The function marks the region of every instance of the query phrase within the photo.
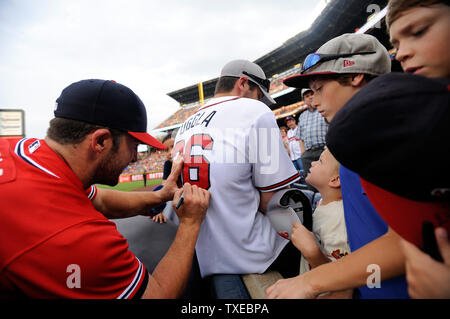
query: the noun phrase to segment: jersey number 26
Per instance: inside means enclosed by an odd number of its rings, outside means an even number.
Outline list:
[[[172,152],[174,156],[182,152],[184,155],[184,164],[182,172],[183,183],[188,182],[192,185],[196,185],[207,190],[211,187],[210,180],[210,162],[202,155],[193,155],[192,150],[194,146],[200,146],[202,150],[212,150],[213,144],[213,140],[209,134],[197,134],[191,136],[187,143],[183,140],[178,141],[175,145]]]

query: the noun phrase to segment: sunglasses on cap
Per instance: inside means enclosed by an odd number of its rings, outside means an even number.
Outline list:
[[[259,84],[265,88],[266,92],[269,92],[270,85],[270,81],[267,79],[263,79],[247,72],[245,71],[241,72],[246,75]]]
[[[360,55],[371,54],[376,53],[376,51],[364,51],[362,52],[347,53],[339,54],[328,54],[310,53],[305,59],[302,66],[302,73],[312,67],[320,63],[327,61],[334,60],[339,58],[348,57],[356,55]]]

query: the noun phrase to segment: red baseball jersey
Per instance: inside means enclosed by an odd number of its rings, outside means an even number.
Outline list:
[[[144,266],[128,248],[127,240],[118,232],[115,224],[94,209],[91,199],[95,198],[97,189],[94,185],[86,191],[79,179],[62,158],[57,155],[43,140],[34,139],[8,140],[0,140],[0,297],[10,297],[25,296],[33,298],[127,298],[140,297],[147,286],[148,274]]]

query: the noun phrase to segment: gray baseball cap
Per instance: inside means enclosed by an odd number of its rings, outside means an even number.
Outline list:
[[[270,87],[270,81],[266,77],[264,72],[260,66],[254,63],[247,60],[233,60],[224,66],[221,72],[221,77],[227,76],[234,77],[239,77],[246,76],[250,81],[258,86],[264,95],[260,100],[262,102],[269,106],[276,103],[274,99],[268,94]]]
[[[314,53],[309,54],[303,62],[301,74],[295,75],[284,80],[283,82],[286,86],[300,88],[309,87],[309,79],[314,75],[361,73],[377,76],[391,72],[391,62],[389,54],[386,48],[373,36],[366,34],[361,34],[347,33],[330,40],[323,45]]]

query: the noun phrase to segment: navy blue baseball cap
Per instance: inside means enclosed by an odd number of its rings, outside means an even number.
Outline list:
[[[294,117],[290,116],[287,116],[284,120],[284,122],[286,122],[290,120],[294,120],[295,121]]]
[[[55,117],[76,120],[115,129],[126,132],[141,142],[159,149],[166,149],[167,147],[151,135],[147,133],[147,118],[145,106],[138,96],[129,88],[114,81],[95,79],[88,79],[79,81],[71,84],[63,90],[60,96],[56,101],[56,107],[54,113]]]
[[[326,138],[328,149],[342,165],[360,175],[361,184],[369,200],[378,213],[390,227],[405,239],[425,249],[427,244],[422,234],[424,222],[443,227],[450,231],[450,148],[448,144],[450,137],[449,125],[450,121],[450,80],[445,78],[431,78],[405,73],[391,73],[372,80],[349,100],[337,113],[330,123]]]
[[[449,79],[431,79],[421,76],[404,73],[391,73],[379,77],[369,82],[364,88],[354,95],[336,115],[330,123],[326,137],[327,145],[330,151],[341,164],[359,174],[362,178],[398,195],[417,201],[435,201],[450,200],[437,190],[450,188],[450,149],[447,144],[450,139],[450,130]]]

